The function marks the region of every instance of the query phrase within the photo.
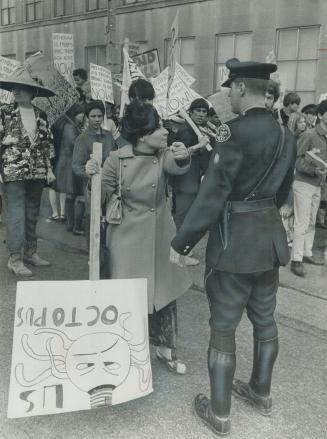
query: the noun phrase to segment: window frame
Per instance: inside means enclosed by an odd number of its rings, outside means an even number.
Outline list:
[[[298,76],[298,70],[299,62],[308,61],[315,61],[317,66],[319,58],[319,43],[321,35],[321,25],[308,25],[306,26],[294,26],[282,28],[277,28],[276,31],[275,46],[276,60],[277,64],[287,62],[295,62],[295,74],[294,83],[295,85],[294,90],[289,90],[299,93],[313,93],[316,99],[317,88],[304,90],[296,88],[297,84]],[[317,43],[316,58],[299,58],[300,43],[301,31],[304,29],[318,29],[318,35]],[[293,31],[291,30],[297,31],[296,52],[296,59],[279,59],[279,43],[280,39],[281,31]]]
[[[214,66],[213,87],[213,93],[217,92],[221,89],[221,85],[219,90],[217,87],[217,74],[219,67],[220,66],[225,64],[218,62],[217,53],[218,55],[218,45],[219,37],[233,36],[233,53],[231,56],[231,58],[236,56],[235,52],[236,46],[236,37],[242,35],[251,35],[251,53],[252,55],[253,47],[253,36],[254,32],[251,30],[247,31],[227,32],[215,34],[214,56]]]
[[[0,0],[1,4],[0,5],[0,15],[1,21],[0,19],[1,26],[8,26],[14,24],[16,24],[16,4],[14,0],[13,6],[10,6],[10,0],[8,0],[8,5],[7,7],[3,7],[3,0]],[[3,23],[3,18],[4,12],[7,12],[8,23],[4,24]],[[14,11],[14,18],[15,19],[11,20],[11,12]]]
[[[85,67],[88,72],[89,69],[90,61],[88,61],[87,50],[93,48],[95,48],[96,52],[95,53],[96,61],[95,59],[95,64],[99,65],[103,65],[98,63],[99,59],[98,60],[99,55],[98,51],[99,53],[100,48],[104,49],[105,59],[106,61],[106,44],[100,44],[98,45],[85,46],[84,48],[85,62]]]
[[[90,4],[90,0],[85,0],[85,8],[86,12],[94,12],[100,10],[105,10],[107,6],[103,7],[100,8],[100,0],[96,0],[97,5],[96,8],[90,9],[89,4]]]
[[[74,11],[74,2],[73,0],[69,0],[71,1],[71,12],[67,12],[67,0],[63,0],[63,14],[58,14],[57,11],[57,4],[58,0],[53,0],[53,14],[55,18],[62,17],[69,15],[73,15]]]
[[[195,56],[194,58],[194,62],[193,64],[182,64],[181,60],[182,52],[182,42],[186,40],[192,40],[195,44],[196,39],[196,35],[192,35],[190,36],[186,36],[178,37],[177,39],[177,43],[179,47],[179,60],[176,61],[182,66],[185,65],[185,66],[192,65],[194,68],[196,64],[195,61]],[[165,69],[168,65],[168,55],[170,43],[170,38],[168,37],[164,39],[164,67]],[[194,55],[195,53],[195,45],[194,46]]]
[[[44,1],[42,0],[25,0],[25,21],[27,22],[31,22],[38,21],[43,19],[43,9]],[[33,14],[34,18],[33,19],[29,19],[28,16],[28,7],[29,5],[33,5]],[[37,6],[41,6],[41,13],[42,17],[40,18],[36,18],[37,16],[36,12],[37,10]]]

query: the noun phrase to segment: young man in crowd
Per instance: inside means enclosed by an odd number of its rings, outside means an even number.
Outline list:
[[[276,81],[272,80],[269,80],[267,89],[265,95],[265,105],[266,109],[272,112],[274,111],[274,106],[275,104],[278,100],[280,96],[280,89],[279,85]]]
[[[295,179],[293,184],[294,202],[294,232],[291,261],[291,271],[298,276],[304,277],[306,273],[302,262],[317,265],[323,265],[323,261],[319,260],[313,256],[312,251],[315,233],[315,228],[316,218],[321,198],[321,191],[326,182],[327,169],[326,169],[318,163],[313,161],[308,157],[307,152],[311,151],[324,161],[327,162],[327,100],[323,100],[317,107],[318,122],[314,128],[304,133],[299,139],[297,145],[297,155]]]
[[[191,165],[189,171],[183,175],[179,176],[173,176],[170,181],[173,193],[173,216],[178,231],[199,190],[202,176],[204,175],[208,165],[210,154],[206,147],[209,143],[209,138],[205,135],[199,140],[192,127],[186,122],[177,132],[174,140],[178,142],[182,142],[188,149],[192,157]],[[198,98],[193,101],[190,106],[189,111],[190,116],[193,121],[200,129],[206,126],[208,120],[209,106],[206,100],[202,98]],[[199,264],[198,259],[188,255],[185,259],[185,263],[190,266]]]
[[[73,70],[73,78],[75,83],[76,89],[79,92],[80,96],[80,102],[84,102],[85,98],[84,94],[83,87],[87,81],[88,77],[87,72],[86,70],[82,68],[78,68],[78,69]]]
[[[307,128],[309,129],[314,128],[317,118],[317,105],[315,104],[309,104],[305,106],[304,106],[301,111],[304,115],[305,114],[307,121]]]
[[[299,110],[299,106],[301,101],[301,99],[298,94],[294,92],[290,92],[285,95],[283,101],[283,108],[279,109],[275,112],[275,116],[282,125],[287,126],[290,114]]]

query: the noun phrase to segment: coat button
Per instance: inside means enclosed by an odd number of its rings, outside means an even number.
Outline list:
[[[153,208],[150,209],[151,212],[155,212],[155,209]]]
[[[157,164],[157,160],[153,160],[153,164]]]
[[[125,189],[128,191],[130,191],[132,189],[129,187]]]
[[[154,188],[156,187],[156,184],[152,184],[151,187]]]

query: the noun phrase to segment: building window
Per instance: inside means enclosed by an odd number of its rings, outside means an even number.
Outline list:
[[[124,4],[126,5],[130,4],[141,3],[145,1],[148,1],[146,0],[124,0]]]
[[[93,11],[101,9],[106,9],[108,6],[108,1],[106,0],[86,0],[86,10],[89,11]]]
[[[194,76],[195,52],[195,37],[182,37],[178,39],[177,45],[178,49],[177,56],[177,60],[190,75]],[[165,39],[165,66],[169,65],[168,64],[168,54],[170,42],[170,39]]]
[[[54,16],[57,17],[63,16],[67,15],[72,14],[73,10],[72,5],[73,0],[54,0]]]
[[[225,63],[228,59],[235,57],[242,61],[246,61],[251,59],[252,47],[252,32],[241,32],[237,33],[220,34],[216,35],[215,48],[214,84],[213,88],[214,92],[220,90],[221,84],[226,79],[227,73]]]
[[[0,0],[1,4],[1,25],[4,26],[12,24],[14,24],[16,20],[16,15],[15,0]]]
[[[316,78],[318,55],[318,51],[320,26],[311,26],[305,27],[281,29],[277,29],[276,44],[276,52],[278,68],[282,89],[286,92],[293,91],[297,92],[301,98],[301,105],[305,105],[309,103],[315,102]]]
[[[92,63],[103,66],[106,66],[106,46],[104,45],[100,45],[98,46],[91,46],[85,47],[85,56],[86,66],[87,70],[89,68],[89,64]]]
[[[43,1],[39,0],[26,0],[26,21],[32,21],[39,20],[43,18]]]

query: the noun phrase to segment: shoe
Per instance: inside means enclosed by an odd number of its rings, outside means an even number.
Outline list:
[[[47,218],[49,219],[47,220],[58,221],[60,220],[60,216],[58,215],[53,215]]]
[[[203,423],[217,436],[221,437],[229,435],[230,431],[231,424],[229,418],[220,418],[214,414],[212,410],[210,404],[210,400],[206,396],[202,394],[198,394],[195,398],[193,402],[193,411],[196,417]]]
[[[80,230],[74,229],[72,233],[74,234],[72,235],[83,236],[85,235],[85,232],[82,230]]]
[[[303,262],[306,263],[314,265],[324,265],[324,262],[321,260],[319,260],[315,258],[312,256],[304,256],[303,258]]]
[[[37,253],[34,253],[30,256],[25,255],[24,258],[24,262],[28,264],[30,264],[34,266],[50,266],[50,262],[47,261],[41,258]]]
[[[272,411],[272,397],[264,397],[256,394],[251,388],[249,384],[237,379],[232,382],[233,384],[232,390],[234,396],[242,400],[244,400],[251,404],[259,413],[265,416],[269,416]]]
[[[291,261],[291,263],[290,270],[296,275],[300,277],[305,277],[306,275],[306,273],[302,262],[300,261]]]
[[[14,274],[18,276],[24,276],[29,277],[33,275],[32,271],[31,271],[25,266],[21,260],[21,259],[14,260],[11,258],[9,258],[8,263],[8,269]]]
[[[164,364],[168,369],[169,371],[179,375],[184,375],[186,371],[186,365],[182,362],[181,361],[176,359],[174,360],[167,359],[161,352],[159,348],[157,348],[156,352],[156,356],[158,360]]]
[[[193,257],[187,256],[185,256],[185,265],[188,266],[195,266],[199,265],[200,261],[197,259]]]

